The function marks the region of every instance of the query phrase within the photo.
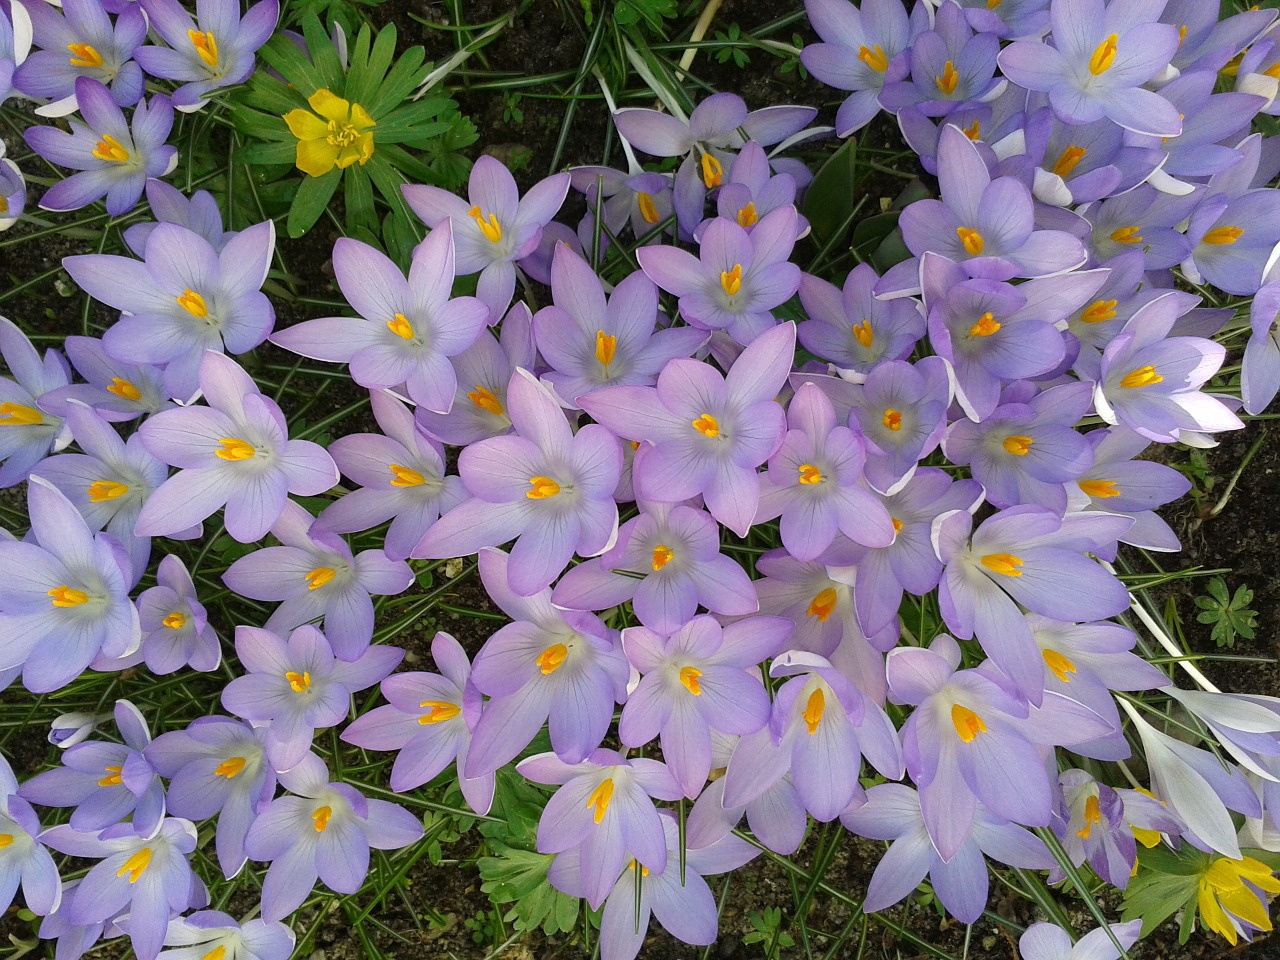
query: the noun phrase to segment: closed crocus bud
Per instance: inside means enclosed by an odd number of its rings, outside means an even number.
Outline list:
[[[47,741],[63,750],[83,741],[94,731],[98,723],[110,718],[112,714],[96,714],[79,711],[62,714],[52,722]]]

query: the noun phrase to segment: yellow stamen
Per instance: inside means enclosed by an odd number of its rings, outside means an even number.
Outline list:
[[[218,458],[229,461],[241,461],[254,458],[256,452],[254,446],[242,439],[231,437],[223,437],[219,442],[223,445],[221,449],[213,451]]]
[[[51,598],[51,602],[54,607],[65,608],[78,606],[88,602],[89,598],[88,594],[84,592],[65,585],[61,585],[46,591]]]
[[[1061,682],[1069,682],[1069,675],[1077,672],[1074,663],[1064,655],[1054,650],[1045,648],[1042,652],[1042,656],[1047,666]]]
[[[430,700],[420,702],[420,708],[427,709],[429,712],[419,717],[417,722],[421,725],[431,725],[453,719],[461,713],[461,707],[454,703],[446,701]]]
[[[543,650],[534,661],[543,675],[550,675],[562,666],[568,655],[568,647],[562,643],[556,643]]]
[[[1116,314],[1116,308],[1118,301],[1114,299],[1098,299],[1083,311],[1080,318],[1083,323],[1091,324],[1104,322],[1113,319]]]
[[[874,340],[874,331],[869,319],[864,319],[860,322],[852,325],[851,329],[854,337],[861,346],[865,349],[870,349]]]
[[[209,67],[218,67],[219,60],[217,42],[212,32],[205,32],[189,29],[188,34],[189,39],[201,60]]]
[[[110,480],[101,480],[92,482],[87,489],[87,495],[90,502],[97,503],[116,499],[128,493],[129,489],[128,485]]]
[[[970,328],[968,332],[970,336],[977,337],[986,337],[991,335],[1001,329],[1002,324],[994,319],[993,314],[989,311],[981,316]]]
[[[701,692],[699,679],[703,672],[692,666],[683,666],[679,672],[679,681],[693,696],[700,696]]]
[[[474,218],[483,236],[492,243],[498,243],[502,237],[502,230],[495,213],[489,213],[486,221],[479,206],[477,205],[469,208],[468,215]]]
[[[309,671],[305,671],[301,673],[294,671],[287,671],[285,677],[294,693],[303,693],[307,691],[311,684],[311,679]]]
[[[595,346],[595,357],[602,366],[607,367],[611,364],[616,355],[617,336],[610,334],[605,334],[603,330],[597,330]]]
[[[105,389],[112,394],[127,400],[136,401],[141,399],[141,391],[131,382],[125,379],[118,377],[114,377],[111,384],[107,385]]]
[[[639,209],[642,217],[648,224],[657,223],[660,218],[655,204],[652,195],[646,192],[638,192],[637,197]]]
[[[976,230],[966,227],[957,227],[956,232],[961,241],[966,252],[973,256],[978,256],[982,254],[985,246],[985,242],[983,236]]]
[[[98,780],[98,785],[103,786],[122,785],[122,765],[105,766],[106,776]]]
[[[857,58],[873,70],[879,73],[883,73],[887,70],[888,58],[880,45],[876,44],[871,48],[860,46]]]
[[[1084,826],[1077,832],[1077,836],[1082,839],[1089,839],[1093,825],[1101,821],[1101,814],[1099,802],[1097,796],[1089,796],[1086,801],[1084,815]]]
[[[118,871],[117,876],[122,878],[127,872],[131,884],[136,883],[141,877],[149,865],[152,857],[152,850],[148,847],[144,847],[133,854]]]
[[[653,571],[657,572],[664,568],[674,557],[674,553],[669,546],[662,544],[658,544],[653,548],[651,564]]]
[[[502,404],[494,392],[482,385],[476,385],[475,390],[468,392],[467,397],[476,407],[484,410],[494,416],[502,416],[505,412]]]
[[[1052,169],[1053,174],[1066,179],[1074,169],[1080,160],[1084,158],[1087,152],[1087,148],[1071,144],[1062,151]]]
[[[820,622],[825,623],[834,610],[837,604],[837,594],[834,588],[826,587],[817,593],[814,597],[806,611],[806,616],[816,616]]]
[[[1155,366],[1145,365],[1129,372],[1120,381],[1121,387],[1130,389],[1142,387],[1162,382],[1164,378],[1156,372]]]
[[[704,413],[690,423],[699,432],[709,438],[715,438],[719,436],[720,428],[717,418],[709,413]]]
[[[9,834],[0,833],[0,849],[4,849],[11,845],[15,839],[13,835]]]
[[[898,518],[890,517],[895,534],[895,536],[900,533],[904,525]]]
[[[1115,497],[1120,495],[1116,482],[1112,480],[1100,479],[1102,480],[1090,480],[1078,481],[1079,488],[1088,496],[1101,499]]]
[[[803,485],[815,485],[821,483],[824,478],[818,467],[813,464],[805,463],[800,465],[798,469],[799,479],[799,483]]]
[[[891,408],[886,408],[882,421],[883,426],[892,431],[896,432],[901,429],[902,415],[901,411]]]
[[[394,478],[389,482],[391,487],[407,488],[425,484],[425,478],[422,473],[404,465],[396,464],[389,464],[389,468]]]
[[[43,414],[35,408],[20,404],[9,402],[2,402],[0,406],[0,426],[23,426],[38,425],[43,423]]]
[[[1111,34],[1097,47],[1090,58],[1089,67],[1090,72],[1095,76],[1100,75],[1112,67],[1116,56],[1117,50],[1118,34]]]
[[[183,628],[186,623],[186,616],[181,611],[175,610],[164,617],[162,621],[162,625],[172,630],[178,630]]]
[[[639,868],[641,876],[645,877],[649,876],[650,872],[649,868],[641,864],[640,863]],[[633,857],[628,867],[629,870],[635,871],[637,867],[637,862]]]
[[[596,824],[601,823],[608,809],[614,790],[614,783],[612,778],[607,778],[597,786],[588,799],[586,807],[593,810],[593,819]]]
[[[397,312],[391,320],[387,321],[387,327],[396,335],[405,340],[411,340],[414,336],[414,330],[411,324],[403,313]]]
[[[944,95],[950,95],[954,93],[957,87],[959,79],[959,75],[952,61],[948,59],[944,65],[943,73],[940,75],[935,75],[935,83],[939,91]]]
[[[92,152],[93,156],[101,160],[117,163],[126,163],[130,158],[130,154],[111,134],[103,134]]]
[[[1003,0],[986,0],[987,8],[993,10],[999,7],[1002,1]]]
[[[966,137],[972,141],[978,141],[981,137],[981,128],[979,120],[974,120],[969,127],[964,130]]]
[[[321,833],[326,830],[332,817],[332,810],[330,806],[325,805],[318,808],[313,812],[312,817],[314,828],[317,833]]]
[[[72,54],[68,64],[74,67],[98,69],[104,66],[104,59],[96,48],[86,43],[67,43],[67,50]]]
[[[1012,455],[1019,456],[1026,456],[1034,442],[1033,438],[1021,435],[1012,435],[1007,437],[1002,441],[1002,445],[1005,451]]]
[[[243,771],[247,764],[247,758],[240,756],[234,756],[225,760],[216,767],[214,771],[216,776],[221,776],[227,779],[233,779]]]
[[[314,590],[324,586],[333,580],[336,575],[336,569],[329,567],[321,566],[313,569],[306,573],[304,577],[308,584],[308,590]]]
[[[227,951],[225,945],[219,944],[200,958],[200,960],[225,960]]]
[[[1139,226],[1135,224],[1131,224],[1116,229],[1110,235],[1111,240],[1118,243],[1131,244],[1143,242],[1143,238],[1139,232]]]
[[[744,228],[750,227],[757,223],[759,218],[753,202],[749,202],[737,212],[737,221],[740,226]]]
[[[983,566],[995,573],[1011,577],[1020,577],[1022,573],[1023,560],[1018,556],[1006,553],[984,555],[980,561]]]
[[[1262,72],[1267,76],[1271,78],[1280,80],[1280,61],[1278,61]]]
[[[735,263],[731,270],[727,271],[722,271],[720,276],[722,288],[728,296],[735,296],[740,290],[742,277],[742,268],[740,264]]]
[[[960,704],[953,704],[951,711],[951,717],[954,728],[963,742],[970,743],[980,734],[987,731],[985,723],[977,713]]]
[[[1212,245],[1225,245],[1235,243],[1244,232],[1242,227],[1231,225],[1225,225],[1214,228],[1203,235],[1201,242]]]
[[[554,480],[548,477],[539,475],[529,478],[530,490],[526,491],[526,498],[533,500],[549,499],[557,495],[561,489],[560,485]]]
[[[701,170],[705,186],[709,189],[719,186],[723,180],[723,167],[716,157],[709,153],[704,153],[701,158]]]
[[[202,295],[192,289],[186,289],[182,295],[176,298],[178,304],[191,315],[199,319],[207,318],[209,311],[206,302]]]
[[[1181,46],[1185,40],[1188,32],[1188,24],[1179,25],[1178,31],[1179,35],[1178,45]]]
[[[808,734],[813,735],[818,731],[825,709],[825,696],[822,689],[818,688],[811,693],[806,703],[806,707],[802,714],[802,718],[806,725]]]

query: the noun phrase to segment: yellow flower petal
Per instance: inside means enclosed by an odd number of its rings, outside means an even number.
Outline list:
[[[1214,897],[1211,887],[1202,880],[1199,886],[1198,897],[1198,905],[1202,922],[1206,928],[1215,932],[1224,937],[1233,947],[1237,941],[1237,935],[1234,927]]]
[[[328,133],[328,124],[309,111],[297,108],[284,115],[283,118],[292,134],[300,140],[309,140],[324,139]]]
[[[325,139],[298,140],[296,154],[296,167],[314,178],[322,176],[330,171],[338,160],[339,148],[329,144]]]
[[[1219,894],[1219,901],[1225,910],[1259,930],[1271,930],[1271,925],[1266,907],[1251,890],[1242,885],[1237,889]]]
[[[350,121],[357,131],[363,131],[376,126],[376,122],[359,103],[352,103],[350,109]]]
[[[325,88],[320,88],[307,100],[314,111],[326,120],[336,121],[340,123],[347,123],[350,113],[350,105],[348,101],[337,96]]]

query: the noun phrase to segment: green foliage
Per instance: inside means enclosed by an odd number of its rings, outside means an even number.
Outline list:
[[[1140,850],[1137,873],[1130,881],[1125,891],[1122,919],[1126,921],[1142,919],[1141,936],[1145,937],[1179,909],[1185,910],[1187,916],[1194,918],[1200,875],[1210,864],[1210,856],[1184,844],[1178,852],[1163,846]],[[1180,932],[1180,942],[1185,943],[1191,929],[1185,919]]]
[[[735,66],[743,69],[749,62],[749,57],[746,50],[742,48],[741,31],[739,25],[735,22],[728,27],[727,32],[717,30],[715,36],[716,42],[727,45],[715,52],[715,59],[721,63],[726,63],[731,59]]]
[[[618,0],[613,12],[615,23],[622,27],[634,27],[644,25],[656,35],[662,36],[664,32],[664,20],[674,19],[678,15],[677,0]]]
[[[767,955],[772,956],[780,949],[788,949],[794,946],[794,940],[783,928],[783,920],[780,908],[770,906],[762,911],[753,912],[748,919],[753,929],[743,937],[744,945],[759,943],[764,945]]]
[[[1211,635],[1218,647],[1233,647],[1237,637],[1253,640],[1255,633],[1257,612],[1247,607],[1254,597],[1254,592],[1242,583],[1232,596],[1223,577],[1214,576],[1207,585],[1208,595],[1196,597],[1194,603],[1201,609],[1196,618],[1200,623],[1213,625]]]
[[[519,105],[523,95],[513,91],[503,91],[503,122],[510,125],[519,125],[524,123],[523,113]]]

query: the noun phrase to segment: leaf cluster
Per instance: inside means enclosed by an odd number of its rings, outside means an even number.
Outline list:
[[[1212,626],[1211,636],[1218,647],[1233,647],[1237,637],[1253,639],[1255,635],[1257,611],[1248,608],[1254,597],[1253,591],[1244,585],[1240,585],[1232,596],[1224,578],[1215,575],[1206,587],[1208,595],[1193,598],[1200,611],[1197,616],[1198,622]]]

